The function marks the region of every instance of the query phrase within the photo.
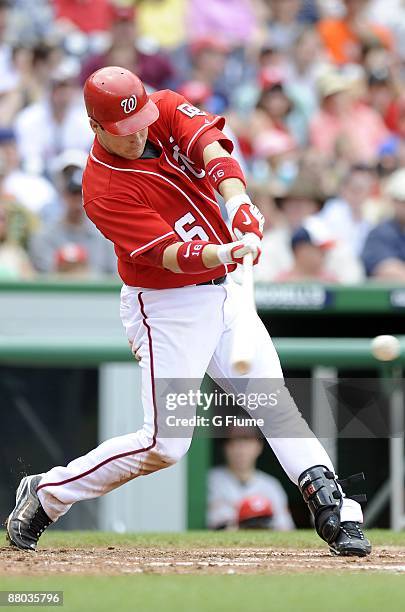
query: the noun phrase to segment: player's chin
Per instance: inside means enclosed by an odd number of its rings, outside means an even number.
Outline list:
[[[142,151],[126,151],[122,153],[121,152],[121,156],[129,160],[135,160],[142,156]]]

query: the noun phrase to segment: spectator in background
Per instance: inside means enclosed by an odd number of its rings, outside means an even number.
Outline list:
[[[292,50],[291,56],[286,68],[286,78],[285,82],[287,91],[294,104],[299,108],[305,117],[307,126],[319,106],[317,87],[318,80],[324,65],[323,58],[323,51],[319,35],[315,29],[311,28],[306,28],[299,36]]]
[[[82,150],[74,149],[67,149],[53,159],[50,165],[50,175],[54,185],[59,193],[63,193],[66,185],[72,174],[78,169],[83,172],[86,166],[88,154]],[[47,223],[58,220],[64,215],[65,209],[65,204],[62,198],[59,196],[49,205],[41,211],[41,218]]]
[[[30,246],[30,256],[37,271],[44,273],[57,273],[68,274],[76,276],[110,274],[115,273],[116,267],[112,244],[104,238],[88,220],[83,209],[81,188],[83,169],[70,165],[69,172],[66,166],[62,171],[60,178],[61,195],[63,203],[63,214],[60,219],[43,224],[42,228],[33,235]]]
[[[18,203],[19,202],[4,190],[4,180],[6,169],[4,154],[0,151],[0,280],[21,279],[28,279],[35,275],[26,250],[28,240],[31,234],[35,230],[36,219]]]
[[[0,155],[4,164],[3,190],[27,210],[37,215],[50,227],[66,209],[53,185],[56,158],[73,147],[87,152],[93,138],[75,80],[79,69],[81,82],[92,72],[105,64],[122,65],[136,72],[152,88],[176,88],[193,104],[214,113],[226,114],[233,142],[240,146],[243,168],[253,193],[260,187],[269,218],[261,263],[257,267],[257,279],[272,280],[292,265],[291,236],[304,219],[321,208],[320,202],[285,199],[299,173],[310,178],[312,189],[329,195],[320,216],[334,236],[337,245],[326,254],[327,272],[348,283],[362,278],[360,258],[366,234],[391,213],[391,204],[380,196],[392,172],[405,166],[405,73],[400,58],[405,58],[405,2],[401,0],[225,0],[141,0],[133,1],[87,0],[0,0]],[[88,267],[82,252],[67,251],[67,258],[77,259],[78,269]],[[377,168],[376,184],[368,171],[350,169],[359,165]],[[289,222],[291,211],[301,211],[299,224]],[[371,197],[364,196],[371,181],[376,186]],[[165,53],[158,53],[159,44],[165,48]],[[72,60],[65,64],[65,52]],[[350,259],[357,255],[357,265]]]
[[[317,183],[313,181],[311,175],[298,175],[292,186],[274,199],[282,214],[282,219],[280,224],[265,231],[262,243],[262,255],[258,263],[255,267],[255,280],[264,282],[273,281],[283,272],[291,268],[294,262],[291,246],[291,237],[296,230],[301,227],[305,220],[312,215],[316,214],[322,207],[324,202],[324,196],[319,190]]]
[[[337,64],[358,63],[362,63],[364,48],[373,45],[377,44],[392,51],[394,43],[392,35],[389,30],[382,26],[374,23],[370,23],[366,18],[366,10],[370,0],[343,0],[345,11],[344,17],[336,18],[328,18],[321,20],[318,26],[321,37],[331,59]]]
[[[11,61],[16,75],[16,79],[10,88],[0,93],[0,126],[9,126],[14,118],[15,114],[23,107],[25,102],[19,94],[23,86],[22,84],[25,76],[29,71],[31,55],[31,51],[29,49],[22,47],[15,47],[12,51],[12,56]]]
[[[339,196],[331,199],[326,202],[319,216],[327,228],[340,243],[346,244],[355,257],[360,257],[366,238],[372,227],[366,216],[366,205],[373,192],[375,178],[369,167],[353,166],[342,179]]]
[[[29,279],[34,276],[34,272],[27,254],[23,247],[10,236],[10,230],[11,220],[10,222],[11,211],[0,201],[0,280],[6,280]]]
[[[44,215],[45,211],[55,206],[58,197],[55,189],[49,180],[42,176],[25,172],[21,167],[20,160],[17,148],[15,133],[11,128],[0,128],[0,154],[3,166],[3,172],[2,187],[3,191],[20,203],[26,210],[35,215],[41,217]]]
[[[376,23],[381,25],[388,29],[392,34],[395,40],[396,49],[397,49],[402,60],[405,56],[405,6],[403,0],[370,0],[366,10],[367,17],[370,22]]]
[[[294,111],[294,106],[285,89],[284,76],[282,70],[272,69],[264,69],[259,76],[260,80],[261,90],[257,104],[256,109],[252,115],[249,127],[254,136],[261,134],[265,131],[275,129],[286,133],[293,137],[294,124],[297,122],[297,117]]]
[[[363,262],[368,276],[376,279],[397,282],[405,282],[405,169],[400,169],[393,173],[386,186],[386,193],[390,200],[393,211],[393,217],[376,226],[370,233],[366,241],[362,255]]]
[[[308,281],[331,282],[337,282],[337,277],[328,272],[326,264],[326,256],[329,250],[335,246],[334,242],[331,235],[318,217],[310,217],[303,222],[303,225],[293,232],[291,239],[291,247],[293,258],[293,263],[291,267],[277,276],[275,280],[278,282],[303,282]]]
[[[268,4],[270,9],[269,19],[267,25],[268,38],[280,49],[287,51],[296,43],[302,29],[302,25],[299,21],[299,17],[302,6],[301,0],[267,0],[266,4]]]
[[[224,79],[225,66],[229,55],[230,49],[221,39],[215,39],[211,37],[196,39],[190,46],[191,70],[191,80],[205,84],[211,91],[210,102],[211,112],[215,114],[221,114],[225,111],[229,104],[229,93],[226,82]]]
[[[111,0],[52,0],[54,7],[56,21],[59,26],[76,28],[85,33],[108,31],[111,28],[112,14]]]
[[[361,264],[347,245],[335,239],[334,234],[329,232],[318,217],[318,213],[322,210],[326,197],[321,188],[321,184],[311,172],[301,173],[297,177],[292,186],[284,193],[274,198],[282,213],[282,219],[279,224],[265,231],[262,243],[262,255],[259,262],[255,267],[255,280],[265,282],[287,279],[281,275],[294,269],[296,261],[292,246],[292,236],[311,219],[311,228],[316,225],[314,232],[328,234],[328,242],[334,241],[327,250],[327,257],[323,258],[322,275],[330,281],[334,279],[338,282],[355,283],[363,278],[363,272]]]
[[[12,42],[23,41],[25,45],[33,46],[38,41],[46,38],[53,33],[54,23],[52,0],[35,0],[35,3],[31,0],[9,0],[10,9],[10,15],[8,31],[8,35]]]
[[[313,24],[318,22],[320,17],[320,5],[319,0],[301,0],[301,8],[299,16],[299,21],[305,24],[305,25],[309,24]]]
[[[0,72],[1,76],[0,83],[0,95],[1,95],[15,88],[18,82],[18,73],[13,63],[12,50],[11,45],[6,42],[7,27],[10,14],[11,3],[7,0],[0,0]]]
[[[402,139],[405,139],[405,94],[403,91],[396,99],[392,101],[388,107],[384,118],[387,126],[391,131],[393,133],[398,136]]]
[[[144,83],[155,89],[163,89],[172,85],[175,78],[175,72],[168,56],[155,50],[151,52],[144,52],[137,47],[137,34],[135,24],[135,13],[133,7],[128,7],[113,5],[113,16],[110,34],[111,38],[110,46],[104,54],[91,56],[84,61],[81,72],[80,81],[82,85],[93,72],[103,67],[110,65],[121,66],[136,73]]]
[[[308,176],[318,188],[318,192],[323,194],[325,200],[335,194],[338,190],[340,178],[343,172],[335,159],[331,164],[328,159],[321,155],[312,147],[307,147],[304,151],[300,151],[299,162],[300,173],[304,176]],[[347,171],[347,164],[344,162],[344,171]]]
[[[78,72],[76,62],[72,60],[66,59],[53,72],[48,93],[42,100],[29,106],[19,113],[15,122],[17,145],[24,169],[37,174],[48,171],[52,158],[66,149],[80,149],[85,151],[89,150],[93,140],[93,134],[89,125],[82,97],[77,87],[77,80]]]
[[[263,444],[257,433],[250,428],[237,427],[231,430],[230,437],[224,441],[223,449],[225,460],[225,466],[211,469],[208,476],[208,503],[207,524],[212,529],[236,528],[239,522],[241,505],[251,496],[260,496],[268,501],[272,511],[272,520],[271,527],[276,530],[289,530],[295,527],[289,511],[287,496],[278,480],[262,471],[256,469],[256,463],[263,449]]]
[[[389,70],[386,66],[381,68],[372,70],[368,74],[367,101],[370,107],[374,109],[384,120],[387,127],[391,129],[392,126],[389,125],[389,116],[395,114],[396,104],[396,88]]]
[[[28,48],[21,46],[15,47],[13,51],[13,63],[18,74],[18,78],[15,87],[0,97],[0,125],[5,126],[10,126],[18,112],[27,106],[41,100],[49,86],[50,76],[61,60],[61,52],[57,47],[43,43],[39,43],[32,48]]]
[[[185,20],[187,0],[138,0],[136,17],[138,26],[139,36],[151,41],[160,47],[168,49],[173,49],[179,47],[185,43],[186,33],[186,25]]]
[[[401,145],[404,145],[397,136],[390,136],[382,145],[380,148],[378,157],[377,172],[381,181],[395,171],[399,166],[399,157]]]
[[[327,156],[332,161],[337,155],[342,155],[349,164],[364,164],[371,165],[377,162],[379,148],[389,135],[388,131],[382,119],[377,112],[355,98],[352,89],[353,85],[347,78],[335,71],[328,71],[321,76],[318,83],[321,100],[321,109],[312,119],[310,127],[310,136],[311,144],[322,154]]]
[[[256,31],[256,20],[253,8],[253,3],[248,0],[188,0],[187,27],[191,41],[202,38],[208,37],[227,41],[230,45],[235,46],[251,43]]]
[[[291,186],[295,179],[298,173],[298,148],[296,143],[290,135],[282,131],[273,129],[265,131],[253,141],[253,153],[255,158],[252,167],[252,173],[255,179],[259,182],[271,184],[272,188],[277,192]]]

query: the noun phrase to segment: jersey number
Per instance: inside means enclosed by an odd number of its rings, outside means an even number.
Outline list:
[[[177,234],[186,242],[196,239],[204,240],[209,242],[209,236],[201,226],[197,225],[188,228],[185,226],[192,226],[196,221],[193,215],[189,212],[184,215],[174,224],[174,228]]]
[[[190,118],[194,118],[196,116],[207,116],[207,113],[192,105],[188,103],[183,103],[177,107],[177,111],[178,110]]]

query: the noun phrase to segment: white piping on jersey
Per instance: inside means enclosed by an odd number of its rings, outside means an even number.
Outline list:
[[[118,168],[110,165],[102,161],[95,157],[93,153],[93,148],[90,152],[90,157],[97,163],[106,167],[113,170],[125,172],[131,172],[157,176],[165,181],[180,192],[198,213],[208,226],[220,244],[224,244],[217,234],[214,229],[203,214],[199,209],[193,202],[189,196],[179,187],[169,179],[158,173],[150,171],[142,170],[138,170],[130,168]]]
[[[157,139],[159,144],[162,149],[163,153],[168,164],[180,172],[191,182],[191,178],[187,175],[185,171],[184,171],[178,166],[177,166],[171,162],[167,156],[163,146],[159,139]]]
[[[187,174],[186,172],[182,170],[179,166],[177,166],[171,162],[165,152],[162,144],[159,139],[157,139],[159,144],[162,149],[163,153],[168,164],[171,166],[176,170],[180,172],[191,182],[196,186],[200,194],[210,202],[217,206],[220,210],[220,207],[217,201],[211,198],[198,189],[197,185],[194,184],[192,180]]]
[[[196,138],[197,138],[200,132],[205,129],[209,126],[214,124],[218,122],[218,118],[216,118],[210,122],[208,122],[199,128],[195,133],[189,142],[189,143],[186,150],[186,154],[188,157],[191,146]]]
[[[131,252],[130,255],[131,257],[135,254],[144,249],[167,237],[172,234],[175,234],[174,230],[169,232],[161,236],[157,238],[156,238]]]

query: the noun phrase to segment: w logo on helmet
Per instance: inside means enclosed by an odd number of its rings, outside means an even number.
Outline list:
[[[121,106],[123,109],[125,114],[128,114],[132,112],[136,109],[137,103],[137,99],[135,95],[133,95],[128,98],[122,100],[121,102]]]

